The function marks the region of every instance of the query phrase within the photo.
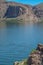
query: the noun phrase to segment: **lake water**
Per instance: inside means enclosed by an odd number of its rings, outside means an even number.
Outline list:
[[[39,43],[43,43],[43,23],[37,23],[33,24],[13,24],[11,25],[12,24],[8,25],[5,24],[0,26],[0,65],[13,65],[14,62],[17,61],[27,58],[28,58],[29,55],[32,50],[32,49],[36,48],[37,44]]]

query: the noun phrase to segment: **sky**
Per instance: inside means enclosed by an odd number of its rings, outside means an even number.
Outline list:
[[[25,4],[35,5],[41,3],[43,3],[43,0],[6,0],[8,1],[17,2]]]

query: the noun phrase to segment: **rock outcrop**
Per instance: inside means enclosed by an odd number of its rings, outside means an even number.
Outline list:
[[[28,65],[43,65],[43,45],[42,44],[38,44],[38,48],[37,46],[36,50],[33,51],[30,55],[28,61]]]
[[[38,44],[37,48],[30,53],[32,54],[30,54],[28,59],[23,61],[19,62],[18,61],[13,64],[16,65],[43,65],[43,44]]]
[[[43,18],[43,3],[39,4],[33,7],[34,14],[40,19],[42,20]]]
[[[36,6],[27,5],[14,2],[5,2],[5,0],[1,0],[3,1],[0,1],[0,18],[12,18],[23,19],[24,21],[33,22],[37,22],[43,19],[43,3]]]

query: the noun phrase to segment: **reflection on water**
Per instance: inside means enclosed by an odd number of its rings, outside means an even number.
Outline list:
[[[35,23],[31,24],[14,24],[10,25],[12,24],[8,25],[10,24],[0,23],[0,64],[3,65],[13,65],[13,62],[19,60],[21,60],[28,57],[28,56],[32,50],[33,49],[37,46],[38,43],[43,43],[43,23],[39,23],[33,24]]]
[[[0,28],[6,27],[6,24],[4,22],[0,22]]]

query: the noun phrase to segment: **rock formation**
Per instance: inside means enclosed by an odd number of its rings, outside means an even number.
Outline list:
[[[43,45],[42,44],[38,44],[38,46],[35,51],[32,52],[29,57],[28,61],[28,65],[43,65]]]
[[[14,2],[5,2],[5,0],[1,0],[0,3],[0,18],[12,18],[23,19],[25,21],[31,22],[35,22],[39,21],[43,19],[43,3],[36,6],[27,5]]]
[[[16,65],[43,65],[43,44],[38,44],[37,48],[32,51],[27,60],[26,60],[19,62],[18,61],[13,64]]]
[[[35,15],[42,20],[43,18],[43,3],[40,4],[35,6],[34,5],[33,10]]]

